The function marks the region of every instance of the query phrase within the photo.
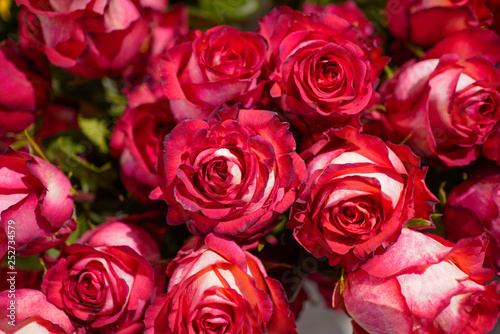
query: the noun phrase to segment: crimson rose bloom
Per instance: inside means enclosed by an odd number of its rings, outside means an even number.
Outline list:
[[[162,182],[162,177],[155,171],[155,164],[161,144],[162,139],[175,125],[166,97],[158,98],[143,85],[134,91],[128,94],[129,100],[129,105],[114,128],[110,144],[112,154],[120,159],[120,176],[125,187],[135,198],[144,203],[150,205],[155,203],[149,199],[149,193]]]
[[[355,272],[348,274],[342,291],[338,284],[334,297],[333,306],[342,306],[353,319],[353,324],[357,333],[437,333],[441,334],[470,333],[486,333],[494,327],[500,315],[500,298],[498,281],[484,287],[484,283],[492,279],[494,275],[492,271],[481,268],[484,257],[484,251],[487,242],[485,238],[465,239],[456,245],[439,237],[420,233],[404,228],[397,242],[384,253],[376,256]]]
[[[91,331],[104,331],[115,332],[121,328],[135,328],[135,332],[140,332],[143,325],[141,320],[152,296],[154,285],[153,269],[146,259],[139,255],[128,246],[108,246],[92,247],[84,245],[74,244],[63,249],[57,263],[48,269],[43,281],[42,289],[47,296],[48,300],[69,314],[73,320]]]
[[[419,159],[405,146],[386,144],[379,138],[359,133],[353,128],[346,127],[339,131],[329,131],[323,138],[302,154],[307,163],[308,181],[301,187],[298,199],[292,208],[288,227],[293,230],[296,239],[302,246],[316,257],[327,256],[331,265],[341,264],[347,271],[352,271],[372,256],[379,246],[388,247],[390,243],[395,241],[404,225],[410,219],[416,217],[427,219],[433,210],[432,202],[437,201],[424,184],[426,169],[419,169]]]
[[[475,237],[484,233],[488,236],[489,240],[488,246],[486,254],[485,265],[500,273],[500,172],[497,168],[496,172],[491,173],[478,177],[470,179],[454,188],[449,194],[445,208],[443,217],[446,228],[446,235],[449,240],[456,242],[463,238]]]
[[[165,8],[168,3],[164,0],[86,0],[82,1],[72,0],[60,2],[52,0],[43,2],[31,0],[16,0],[17,5],[25,7],[20,13],[20,34],[22,43],[36,46],[41,48],[52,64],[61,67],[74,74],[89,78],[98,78],[108,75],[118,75],[137,55],[149,32],[148,22],[145,18],[146,8],[161,10]]]
[[[427,1],[409,0],[388,0],[386,7],[387,20],[391,31],[395,37],[425,46],[430,46],[444,38],[457,32],[469,29],[491,24],[493,19],[492,14],[486,5],[485,1],[469,0],[455,1],[457,0],[431,0]]]
[[[177,122],[184,119],[208,119],[213,113],[215,109],[228,102],[237,102],[248,108],[256,104],[262,95],[263,84],[258,80],[267,50],[266,42],[260,35],[250,32],[241,32],[231,26],[218,26],[208,30],[204,35],[201,31],[192,31],[188,40],[173,47],[168,51],[166,59],[160,63],[160,67],[165,93],[170,102],[171,108]]]
[[[265,269],[258,258],[241,249],[235,242],[210,234],[205,239],[197,237],[181,249],[175,259],[170,263],[167,273],[170,277],[168,292],[156,298],[145,315],[146,334],[163,334],[170,333],[181,334],[210,333],[274,333],[287,334],[296,333],[293,315],[289,309],[285,293],[279,282],[267,276]]]
[[[176,126],[164,139],[159,158],[158,169],[165,182],[152,193],[153,198],[163,198],[169,205],[167,222],[173,226],[186,222],[192,233],[202,235],[212,232],[242,241],[256,240],[274,227],[277,216],[287,210],[295,200],[297,187],[305,180],[305,167],[303,162],[295,151],[295,142],[288,128],[288,124],[280,122],[274,113],[261,110],[240,110],[236,119],[200,121],[185,121]],[[220,116],[227,117],[227,113]]]
[[[3,41],[0,45],[0,79],[2,83],[2,94],[0,94],[0,140],[7,138],[7,133],[19,133],[35,122],[36,113],[47,101],[51,77],[49,65],[46,58],[41,53],[36,50],[25,48],[11,41]]]
[[[16,256],[29,256],[34,255],[56,246],[62,244],[76,227],[77,223],[73,218],[73,197],[70,191],[72,187],[70,181],[57,167],[38,157],[8,149],[4,154],[0,155],[0,168],[1,172],[0,183],[0,258],[7,252],[9,239],[5,236],[12,236],[11,231],[15,231],[15,240]]]
[[[359,125],[358,117],[362,111],[374,102],[377,98],[374,88],[378,83],[378,76],[389,59],[380,56],[382,49],[368,47],[365,42],[365,37],[359,29],[347,21],[333,14],[327,13],[312,13],[307,15],[286,7],[279,7],[260,20],[259,32],[264,36],[270,45],[267,57],[267,66],[272,72],[269,77],[275,83],[271,90],[271,96],[279,100],[279,105],[294,125],[305,133],[309,132],[320,133],[331,127],[340,127],[349,122]]]
[[[390,129],[385,133],[392,133],[396,142],[407,139],[406,143],[419,155],[432,160],[439,160],[448,166],[464,166],[477,159],[484,143],[487,143],[485,156],[494,159],[498,152],[494,153],[489,137],[494,136],[500,127],[500,95],[497,90],[500,82],[500,73],[495,64],[500,60],[498,55],[500,38],[489,30],[476,30],[462,32],[445,39],[428,52],[425,59],[417,62],[411,61],[405,64],[392,79],[386,82],[380,91],[387,111],[383,116],[387,118]]]

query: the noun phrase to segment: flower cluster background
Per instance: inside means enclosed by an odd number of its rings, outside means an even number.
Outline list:
[[[354,333],[486,333],[494,330],[500,315],[500,19],[500,0],[259,1],[255,0],[176,1],[160,0],[0,0],[0,333],[136,333],[161,334],[297,333],[297,322],[318,291],[326,308],[350,318]]]

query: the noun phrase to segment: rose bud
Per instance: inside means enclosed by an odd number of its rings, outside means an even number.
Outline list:
[[[420,233],[404,228],[397,242],[383,254],[377,255],[358,270],[347,275],[342,289],[338,283],[333,303],[334,307],[342,306],[351,317],[357,333],[441,333],[445,334],[466,333],[486,333],[494,327],[499,317],[500,303],[499,285],[496,281],[485,287],[484,283],[492,279],[494,275],[492,271],[481,268],[487,241],[486,238],[464,239],[456,245],[439,237]]]
[[[267,39],[269,46],[266,65],[271,73],[269,77],[274,83],[270,92],[272,97],[277,99],[280,107],[293,124],[304,133],[320,133],[331,127],[341,127],[349,122],[359,127],[359,113],[374,103],[379,98],[374,89],[378,83],[378,76],[389,59],[380,56],[382,48],[372,48],[366,45],[363,33],[356,27],[347,21],[333,14],[327,13],[318,13],[304,14],[286,7],[279,7],[260,20],[259,32]]]
[[[24,6],[19,15],[20,29],[19,33],[22,45],[31,45],[39,48],[45,53],[52,64],[63,68],[73,74],[88,78],[101,78],[105,76],[119,75],[125,69],[138,54],[149,33],[148,22],[146,18],[146,10],[163,10],[168,2],[164,0],[145,1],[123,0],[100,0],[92,1],[88,0],[80,1],[73,0],[62,3],[54,1],[39,2],[27,0],[16,0],[17,6]]]
[[[329,4],[325,6],[312,4],[307,2],[303,4],[303,9],[304,13],[327,13],[334,14],[359,28],[362,33],[363,33],[365,41],[368,45],[375,47],[381,47],[383,43],[382,38],[377,33],[379,32],[371,21],[369,21],[363,12],[354,1],[348,0],[339,4]]]
[[[391,33],[397,38],[406,40],[424,46],[430,46],[436,43],[442,39],[457,32],[486,25],[490,25],[493,19],[491,11],[486,6],[485,1],[467,0],[463,1],[443,0],[431,0],[423,2],[412,0],[388,0],[386,7],[386,13],[387,19]]]
[[[70,191],[72,187],[67,177],[57,167],[38,157],[9,149],[4,154],[0,155],[0,170],[2,174],[0,181],[0,235],[5,236],[1,242],[0,257],[7,253],[8,245],[12,245],[11,241],[15,241],[16,256],[29,256],[34,255],[61,244],[65,241],[71,232],[75,230],[77,224],[73,217],[73,197]]]
[[[66,314],[66,313],[47,300],[47,297],[40,291],[29,289],[16,289],[14,299],[8,296],[12,293],[9,289],[0,293],[0,331],[5,331],[2,333],[32,333],[69,334],[75,333],[75,328],[71,321]],[[13,319],[8,316],[14,314],[14,322],[15,326],[9,324]],[[14,313],[9,308],[15,299],[14,309]],[[10,278],[7,274],[6,279]]]
[[[293,315],[289,309],[285,293],[279,282],[267,276],[265,269],[258,258],[241,249],[235,242],[210,234],[204,239],[197,236],[179,251],[177,256],[170,264],[167,271],[170,279],[167,293],[156,298],[147,311],[145,321],[147,334],[174,333],[183,334],[192,333],[278,333],[283,334],[296,333]]]
[[[348,271],[353,271],[361,264],[369,259],[380,246],[386,248],[396,240],[406,222],[415,217],[429,219],[436,199],[427,188],[424,181],[427,168],[419,168],[419,160],[408,147],[384,142],[377,137],[358,133],[354,128],[346,127],[342,130],[330,131],[307,151],[301,154],[307,164],[308,180],[300,189],[299,196],[291,211],[288,227],[293,230],[296,240],[308,251],[316,257],[327,256],[331,266],[340,264]]]
[[[154,287],[154,276],[152,267],[147,261],[128,246],[105,246],[93,247],[85,245],[73,244],[62,249],[60,257],[56,264],[48,268],[42,284],[42,289],[47,296],[48,300],[66,312],[74,322],[92,332],[104,331],[117,332],[122,328],[139,327],[137,332],[141,331],[143,316],[151,298]]]
[[[200,31],[192,31],[188,41],[182,42],[168,50],[166,59],[159,64],[165,93],[170,102],[171,109],[176,121],[187,119],[207,119],[213,115],[214,110],[227,103],[238,103],[247,108],[254,106],[262,96],[263,83],[258,80],[267,50],[266,41],[259,35],[252,32],[241,32],[231,26],[217,26],[204,33]]]
[[[447,166],[464,166],[477,159],[484,143],[500,129],[500,95],[497,90],[500,82],[500,74],[495,65],[499,61],[500,37],[490,31],[482,30],[462,32],[445,39],[428,52],[424,60],[407,62],[394,77],[386,82],[380,91],[386,110],[382,116],[387,119],[389,129],[384,132],[395,136],[397,142],[405,141],[413,150],[417,154],[428,159],[430,163],[441,163]]]
[[[120,159],[120,174],[122,182],[127,190],[137,199],[143,203],[152,206],[159,204],[150,200],[149,195],[153,189],[161,184],[162,179],[155,169],[155,164],[163,137],[175,126],[174,120],[169,107],[168,100],[164,98],[158,98],[144,86],[129,94],[129,105],[118,121],[113,133],[110,144],[112,154]]]
[[[470,179],[457,186],[449,193],[444,212],[443,218],[446,229],[447,238],[452,241],[456,242],[464,238],[476,237],[485,233],[488,237],[489,241],[486,253],[485,266],[500,272],[500,169],[497,168],[496,171],[482,176]]]
[[[288,124],[280,122],[275,113],[262,110],[241,110],[235,119],[227,119],[203,121],[194,120],[181,122],[164,139],[159,158],[158,171],[163,175],[164,183],[153,191],[152,198],[165,200],[169,206],[167,218],[167,224],[178,225],[186,222],[192,234],[205,235],[212,232],[243,242],[256,240],[271,230],[277,223],[276,218],[290,207],[295,200],[297,188],[305,179],[305,167],[303,162],[295,151],[295,141],[288,128]],[[227,113],[219,116],[226,117]]]
[[[0,140],[6,139],[8,133],[18,134],[34,123],[38,110],[47,102],[50,85],[51,77],[49,65],[45,56],[36,50],[23,47],[12,41],[3,41],[0,45],[0,76],[4,93],[0,95]]]

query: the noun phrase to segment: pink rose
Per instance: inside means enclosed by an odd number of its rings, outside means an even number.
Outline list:
[[[354,25],[360,29],[364,36],[367,45],[375,47],[381,47],[383,43],[381,36],[377,34],[378,32],[375,25],[370,21],[367,18],[363,12],[353,0],[348,0],[339,4],[329,4],[325,6],[312,4],[307,2],[303,4],[303,9],[304,13],[319,13],[321,12],[334,14]]]
[[[235,242],[210,234],[204,239],[198,237],[182,248],[175,259],[170,263],[167,273],[170,277],[167,294],[157,297],[147,311],[145,321],[147,334],[174,333],[178,334],[211,333],[296,333],[293,315],[289,309],[285,293],[279,282],[267,276],[265,269],[259,259],[239,247]]]
[[[493,273],[481,267],[487,242],[486,238],[466,239],[456,245],[436,236],[427,235],[407,229],[403,229],[401,236],[385,253],[376,256],[355,272],[348,274],[345,280],[343,290],[337,284],[337,293],[334,298],[333,306],[340,306],[343,302],[343,307],[352,318],[358,333],[444,333],[486,333],[494,327],[499,317],[500,301],[499,286],[498,281],[486,286],[483,284],[494,277]]]
[[[349,122],[359,126],[359,116],[362,111],[378,99],[374,89],[378,82],[378,76],[389,58],[380,56],[382,49],[367,46],[362,32],[349,22],[333,14],[325,13],[313,13],[306,15],[286,7],[279,7],[260,20],[259,33],[266,38],[270,47],[267,57],[267,66],[272,72],[269,77],[274,83],[270,92],[272,97],[278,99],[280,107],[293,124],[303,132],[320,133],[331,127],[340,127]]]
[[[454,33],[465,30],[491,24],[492,22],[492,14],[485,4],[485,1],[469,0],[458,1],[452,0],[431,0],[427,1],[409,0],[388,0],[386,7],[387,20],[391,31],[395,37],[425,46],[430,46],[444,38]]]
[[[17,289],[15,292],[15,298],[8,297],[12,292],[8,290],[0,293],[0,329],[7,333],[39,333],[62,334],[71,334],[75,332],[75,328],[65,312],[53,305],[41,291],[30,289]],[[9,308],[13,299],[15,303],[14,313]],[[15,319],[14,326],[8,324]]]
[[[381,92],[386,110],[384,116],[392,129],[385,132],[394,134],[396,142],[405,140],[415,153],[430,160],[439,161],[448,166],[464,166],[478,158],[482,145],[500,129],[500,95],[497,90],[500,82],[500,73],[495,64],[499,61],[498,52],[500,39],[494,32],[479,29],[456,34],[442,41],[429,51],[424,60],[407,62],[382,88]]]
[[[3,92],[0,96],[0,140],[6,139],[9,133],[17,134],[29,126],[34,123],[38,111],[47,101],[51,77],[49,65],[45,57],[39,51],[20,46],[16,43],[9,41],[3,41],[0,45],[0,77]]]
[[[443,217],[446,228],[446,235],[449,240],[456,242],[463,238],[477,237],[485,232],[489,239],[488,247],[486,254],[485,265],[500,272],[500,169],[495,169],[497,170],[482,176],[469,179],[453,189],[449,194],[445,208]]]
[[[90,0],[78,1],[74,0],[61,2],[52,0],[41,2],[29,0],[16,0],[17,5],[24,6],[19,15],[21,43],[39,47],[45,53],[52,64],[61,67],[74,74],[89,78],[97,78],[121,74],[124,68],[137,56],[144,41],[149,33],[148,22],[145,17],[148,9],[161,10],[167,5],[165,0],[148,1],[144,0]]]
[[[171,108],[177,122],[184,119],[207,119],[213,115],[214,110],[226,103],[238,103],[248,108],[254,106],[259,100],[262,94],[263,85],[258,79],[264,62],[267,49],[266,41],[260,35],[250,32],[241,32],[231,26],[217,26],[204,33],[200,31],[192,31],[187,41],[182,42],[168,50],[166,59],[159,64],[165,93],[170,102]]]
[[[70,181],[57,167],[38,157],[8,149],[4,154],[0,155],[0,168],[2,175],[0,179],[0,238],[1,242],[0,257],[7,253],[9,247],[15,244],[16,256],[29,256],[34,255],[56,246],[62,244],[76,227],[76,222],[73,217],[73,197],[70,191],[72,187]]]
[[[327,256],[331,266],[340,264],[348,271],[355,270],[358,266],[369,259],[380,246],[386,248],[396,240],[406,222],[415,217],[428,219],[436,199],[428,190],[424,181],[427,168],[419,168],[419,160],[408,147],[384,142],[380,138],[358,133],[354,128],[346,127],[342,130],[329,132],[307,151],[303,152],[301,156],[307,161],[308,181],[301,187],[298,198],[291,211],[288,227],[294,231],[295,238],[308,251],[316,257]]]
[[[120,175],[125,188],[137,199],[143,203],[150,205],[158,205],[149,199],[149,193],[162,183],[162,177],[155,171],[155,166],[162,139],[175,125],[175,123],[166,98],[158,98],[143,85],[136,90],[129,93],[129,105],[114,128],[110,144],[112,155],[120,159]]]
[[[274,113],[262,110],[241,110],[235,119],[227,119],[228,113],[219,115],[225,119],[204,121],[185,121],[176,126],[164,139],[159,158],[158,169],[165,182],[152,193],[153,198],[165,200],[169,206],[167,224],[178,225],[185,222],[193,234],[204,235],[212,232],[242,241],[252,241],[259,238],[271,230],[276,224],[275,218],[288,209],[296,199],[297,187],[305,180],[305,167],[303,162],[295,151],[295,142],[287,124],[280,122]]]
[[[49,301],[65,311],[70,316],[72,320],[90,331],[116,332],[123,328],[141,326],[142,318],[151,298],[154,287],[154,279],[152,266],[144,258],[127,246],[105,246],[93,247],[85,245],[74,244],[62,249],[60,257],[56,264],[48,269],[43,281],[42,288]]]

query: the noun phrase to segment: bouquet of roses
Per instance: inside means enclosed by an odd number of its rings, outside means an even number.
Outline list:
[[[297,333],[296,323],[309,296],[304,283],[316,285],[327,305],[351,317],[354,333],[486,333],[494,328],[500,315],[500,2],[495,0],[400,0],[330,3],[325,2],[229,0],[177,2],[164,0],[0,0],[0,256],[2,260],[0,290],[0,333],[146,333],[150,334]]]

